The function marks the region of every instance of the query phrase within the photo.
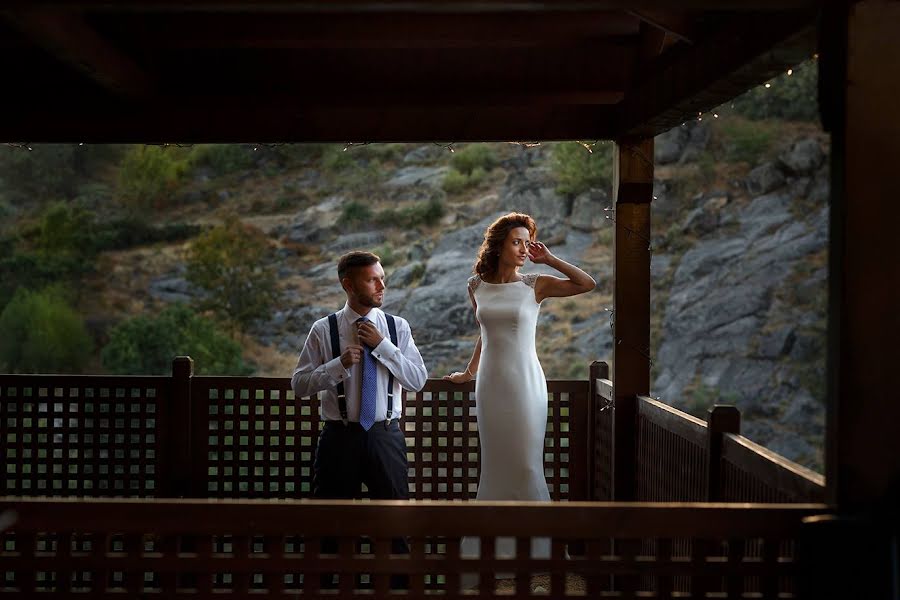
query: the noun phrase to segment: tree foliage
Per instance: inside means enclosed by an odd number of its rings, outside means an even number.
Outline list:
[[[220,225],[197,237],[191,247],[187,261],[187,279],[207,291],[208,295],[201,305],[204,309],[211,309],[224,321],[230,322],[232,331],[246,331],[254,322],[267,316],[278,299],[275,272],[267,263],[270,252],[269,242],[264,233],[257,228],[243,223],[235,217],[229,217]]]
[[[792,69],[792,75],[782,74],[770,81],[770,87],[758,86],[734,99],[733,106],[736,113],[753,120],[774,119],[800,121],[815,121],[819,118],[818,105],[818,65],[816,60],[808,60]]]
[[[574,196],[592,189],[604,189],[608,190],[611,186],[613,155],[613,144],[594,144],[590,152],[579,142],[564,142],[553,145],[551,152],[551,158],[550,162],[552,173],[557,185],[557,191],[561,194]]]
[[[93,351],[93,343],[80,316],[65,300],[62,293],[56,289],[33,291],[22,288],[18,290],[0,314],[0,364],[6,372],[21,373],[76,373],[82,371]]]
[[[45,144],[35,144],[30,146],[31,150],[19,147],[8,147],[0,149],[0,179],[4,195],[15,204],[61,200],[76,197],[80,184],[89,177],[93,166],[99,161],[107,159],[117,152],[117,147],[109,145]]]
[[[120,323],[110,332],[110,340],[100,353],[103,367],[114,374],[138,374],[163,375],[171,373],[172,360],[177,356],[186,355],[194,359],[195,373],[206,375],[248,375],[254,370],[242,360],[240,346],[228,336],[221,333],[213,322],[198,315],[186,306],[178,304],[167,308],[155,317],[137,316]]]
[[[9,250],[0,257],[0,306],[4,305],[19,288],[38,290],[51,285],[58,284],[77,290],[83,277],[93,270],[98,249],[96,242],[96,226],[93,214],[83,209],[60,202],[48,205],[34,226],[23,228],[18,239],[8,238],[4,244]]]
[[[125,203],[133,209],[142,210],[164,206],[172,193],[177,187],[180,179],[187,170],[188,162],[186,153],[181,149],[155,146],[135,145],[124,156],[119,169],[119,191]]]

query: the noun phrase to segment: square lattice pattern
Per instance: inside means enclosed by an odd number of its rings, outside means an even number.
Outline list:
[[[284,498],[311,497],[316,444],[322,425],[317,397],[296,399],[287,379],[259,379],[196,377],[192,381],[192,398],[196,425],[207,429],[194,431],[194,456],[206,457],[195,466],[194,481],[209,497]],[[424,390],[416,393],[404,392],[402,427],[406,436],[411,497],[418,499],[473,499],[477,490],[479,467],[479,450],[473,386],[456,386],[440,380],[429,380]],[[545,441],[545,471],[553,500],[587,499],[587,432],[585,424],[587,417],[587,388],[578,382],[550,382],[547,434]]]
[[[162,378],[121,378],[53,376],[4,376],[0,382],[0,433],[2,457],[5,468],[0,494],[17,496],[124,496],[145,497],[159,495],[160,433],[160,406],[168,379]]]

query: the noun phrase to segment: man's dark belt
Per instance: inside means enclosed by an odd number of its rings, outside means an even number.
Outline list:
[[[345,424],[342,420],[338,419],[339,420],[325,420],[326,425],[346,427],[354,426],[361,427],[359,422],[348,422]],[[395,418],[390,420],[384,420],[376,422],[372,427],[378,426],[379,423],[383,425],[385,429],[388,429],[392,424],[396,422],[399,424],[400,418]]]

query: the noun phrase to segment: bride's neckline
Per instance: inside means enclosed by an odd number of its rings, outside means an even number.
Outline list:
[[[483,279],[481,279],[482,283],[485,283],[491,285],[507,285],[522,282],[524,281],[524,277],[520,277],[519,279],[507,282],[495,283],[490,282]]]

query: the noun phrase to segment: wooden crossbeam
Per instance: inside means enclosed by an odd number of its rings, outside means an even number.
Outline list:
[[[619,109],[620,137],[655,135],[715,107],[812,56],[815,46],[815,31],[812,12],[788,13],[776,19],[766,15],[742,16],[719,28],[707,38],[677,50],[666,52],[627,93]]]
[[[638,31],[640,19],[619,11],[592,11],[584,13],[564,12],[534,13],[489,13],[474,18],[470,15],[425,13],[370,14],[320,13],[299,15],[262,13],[184,14],[175,19],[169,14],[133,15],[116,15],[116,25],[130,32],[132,37],[148,48],[427,48],[505,48],[569,46],[580,40],[596,40],[602,37],[635,35]]]
[[[628,13],[660,30],[676,38],[687,42],[691,42],[694,36],[693,28],[688,14],[681,12],[673,12],[658,10],[629,10]]]
[[[613,130],[611,113],[588,105],[555,106],[413,107],[375,107],[365,104],[365,98],[359,98],[360,105],[350,107],[318,106],[296,106],[289,109],[273,110],[259,102],[247,101],[244,108],[213,106],[194,109],[156,106],[128,109],[99,106],[57,114],[47,110],[17,111],[17,118],[0,122],[0,139],[40,142],[135,143],[190,142],[194,143],[315,142],[475,141],[609,139]]]
[[[24,32],[55,57],[79,70],[106,89],[116,94],[135,97],[147,95],[154,88],[151,79],[136,63],[98,35],[85,22],[78,14],[53,10],[34,8],[7,12],[7,17]]]
[[[7,0],[6,4],[12,7],[43,6],[84,10],[191,12],[201,11],[218,12],[231,10],[321,12],[355,11],[378,12],[396,12],[414,10],[454,13],[481,13],[503,10],[522,12],[542,12],[549,9],[578,11],[589,10],[738,10],[742,11],[771,10],[779,11],[804,8],[816,8],[822,0],[563,0],[551,3],[535,0],[420,0],[407,1],[379,0],[196,0],[187,3],[182,0]]]

